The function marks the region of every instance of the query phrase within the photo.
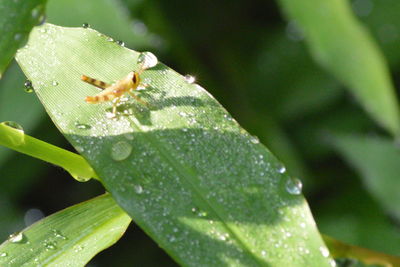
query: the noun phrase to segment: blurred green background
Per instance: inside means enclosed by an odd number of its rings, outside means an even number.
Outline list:
[[[220,102],[246,130],[257,137],[286,165],[289,172],[303,180],[305,194],[321,232],[346,242],[400,256],[400,174],[400,151],[396,142],[376,124],[340,82],[314,62],[304,42],[304,36],[294,23],[283,16],[276,2],[256,0],[185,1],[139,0],[49,0],[47,6],[47,22],[65,26],[80,27],[83,23],[118,40],[124,41],[126,47],[140,51],[152,51],[164,63],[183,74],[190,74]],[[8,234],[21,229],[41,217],[100,194],[105,190],[95,181],[80,183],[74,180],[62,169],[4,148],[0,146],[0,239],[5,240]],[[24,87],[25,77],[14,61],[0,81],[0,121],[15,121],[23,126],[27,134],[67,149],[73,150],[52,123],[34,94],[25,92]],[[400,3],[396,0],[355,0],[351,2],[355,15],[369,30],[379,45],[389,64],[395,86],[399,88],[400,74]],[[126,234],[117,244],[101,253],[91,261],[90,266],[173,266],[177,265],[135,225],[131,225]]]

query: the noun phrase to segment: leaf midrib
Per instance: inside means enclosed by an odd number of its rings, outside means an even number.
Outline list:
[[[265,265],[265,262],[264,262],[256,256],[246,244],[246,243],[242,241],[239,234],[234,231],[223,219],[220,215],[217,208],[214,208],[203,194],[201,190],[197,189],[195,185],[190,181],[189,176],[196,177],[198,176],[194,171],[182,164],[175,160],[170,160],[175,157],[168,156],[168,154],[175,153],[173,149],[169,150],[170,152],[165,151],[164,146],[155,138],[150,135],[144,134],[144,138],[152,145],[159,150],[161,157],[171,165],[184,179],[183,180],[191,187],[193,192],[198,196],[219,219],[220,221],[231,235],[236,239],[239,245],[241,245],[244,250],[248,252],[257,263],[261,266]],[[130,123],[137,131],[141,132],[146,133],[135,121],[129,118]]]

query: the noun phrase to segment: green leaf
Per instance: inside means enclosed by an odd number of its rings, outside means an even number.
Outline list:
[[[14,1],[8,0],[10,1],[1,1],[0,6],[0,79],[7,66],[11,61],[19,47],[25,43],[30,32],[33,26],[44,20],[44,8],[46,0],[15,1]]]
[[[369,34],[354,17],[350,8],[349,2],[345,0],[329,1],[312,0],[304,1],[280,0],[282,7],[292,21],[292,25],[298,25],[303,31],[311,51],[317,61],[332,73],[348,87],[374,119],[393,135],[400,134],[399,114],[398,105],[387,65],[378,47]]]
[[[205,266],[237,265],[256,266],[262,265],[281,266],[329,266],[331,259],[321,252],[326,250],[314,222],[306,202],[302,196],[289,194],[284,185],[293,180],[283,170],[281,163],[255,138],[242,129],[237,123],[201,86],[187,82],[184,77],[160,63],[141,74],[141,79],[150,86],[146,90],[137,92],[149,106],[142,105],[130,97],[119,106],[117,118],[111,120],[107,115],[111,111],[112,103],[89,104],[84,101],[85,97],[99,93],[98,89],[81,81],[79,77],[83,74],[109,82],[123,78],[133,70],[138,70],[137,60],[139,53],[120,46],[92,29],[66,28],[50,25],[35,28],[31,35],[29,46],[19,51],[17,58],[26,75],[32,80],[37,94],[59,129],[89,162],[118,203],[147,233],[179,263],[186,266]]]
[[[0,123],[0,145],[10,148],[14,150],[40,159],[62,167],[72,175],[76,179],[79,181],[87,181],[91,178],[97,178],[97,177],[93,170],[81,156],[71,152],[47,143],[24,134],[23,129],[18,129],[19,125],[15,125],[11,122]]]
[[[144,29],[138,29],[140,25],[140,22],[133,22],[129,16],[129,12],[119,0],[87,0],[83,1],[79,0],[49,0],[47,7],[48,22],[65,26],[80,26],[84,23],[88,23],[93,28],[106,34],[110,35],[117,40],[122,40],[128,45],[134,47],[145,47],[154,46],[154,41],[157,41],[154,34],[150,34]]]
[[[400,218],[400,208],[398,204],[400,201],[400,196],[399,192],[400,184],[399,174],[400,172],[400,150],[393,141],[380,137],[370,137],[351,135],[337,135],[333,141],[333,145],[342,155],[359,173],[366,187],[373,196],[385,207],[387,211],[399,218]]]
[[[56,213],[41,220],[19,233],[13,234],[14,238],[10,238],[0,246],[0,266],[83,266],[99,252],[112,245],[122,236],[131,221],[129,217],[115,202],[108,194],[106,194],[90,200],[73,206]]]

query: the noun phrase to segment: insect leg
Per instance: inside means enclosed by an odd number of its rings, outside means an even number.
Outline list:
[[[89,77],[85,75],[82,75],[81,78],[81,80],[92,85],[97,87],[101,89],[105,89],[111,85],[102,81]]]
[[[130,91],[128,91],[128,94],[132,96],[134,98],[139,102],[144,105],[148,106],[148,103],[142,100],[141,98]]]
[[[112,114],[113,112],[114,116],[116,115],[117,107],[118,104],[120,100],[120,97],[116,98],[114,98],[116,99],[112,101],[113,103]]]

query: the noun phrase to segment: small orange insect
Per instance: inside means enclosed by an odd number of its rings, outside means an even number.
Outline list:
[[[116,115],[117,106],[122,96],[127,93],[137,100],[139,102],[147,106],[147,102],[143,101],[140,97],[136,96],[132,91],[137,90],[139,86],[142,87],[148,86],[140,83],[140,74],[143,72],[144,68],[142,68],[138,71],[133,71],[128,74],[125,78],[114,83],[110,84],[104,82],[84,75],[81,76],[81,80],[103,90],[105,90],[94,96],[87,96],[84,100],[88,103],[94,104],[102,102],[111,101],[111,99],[113,103],[112,114]]]

